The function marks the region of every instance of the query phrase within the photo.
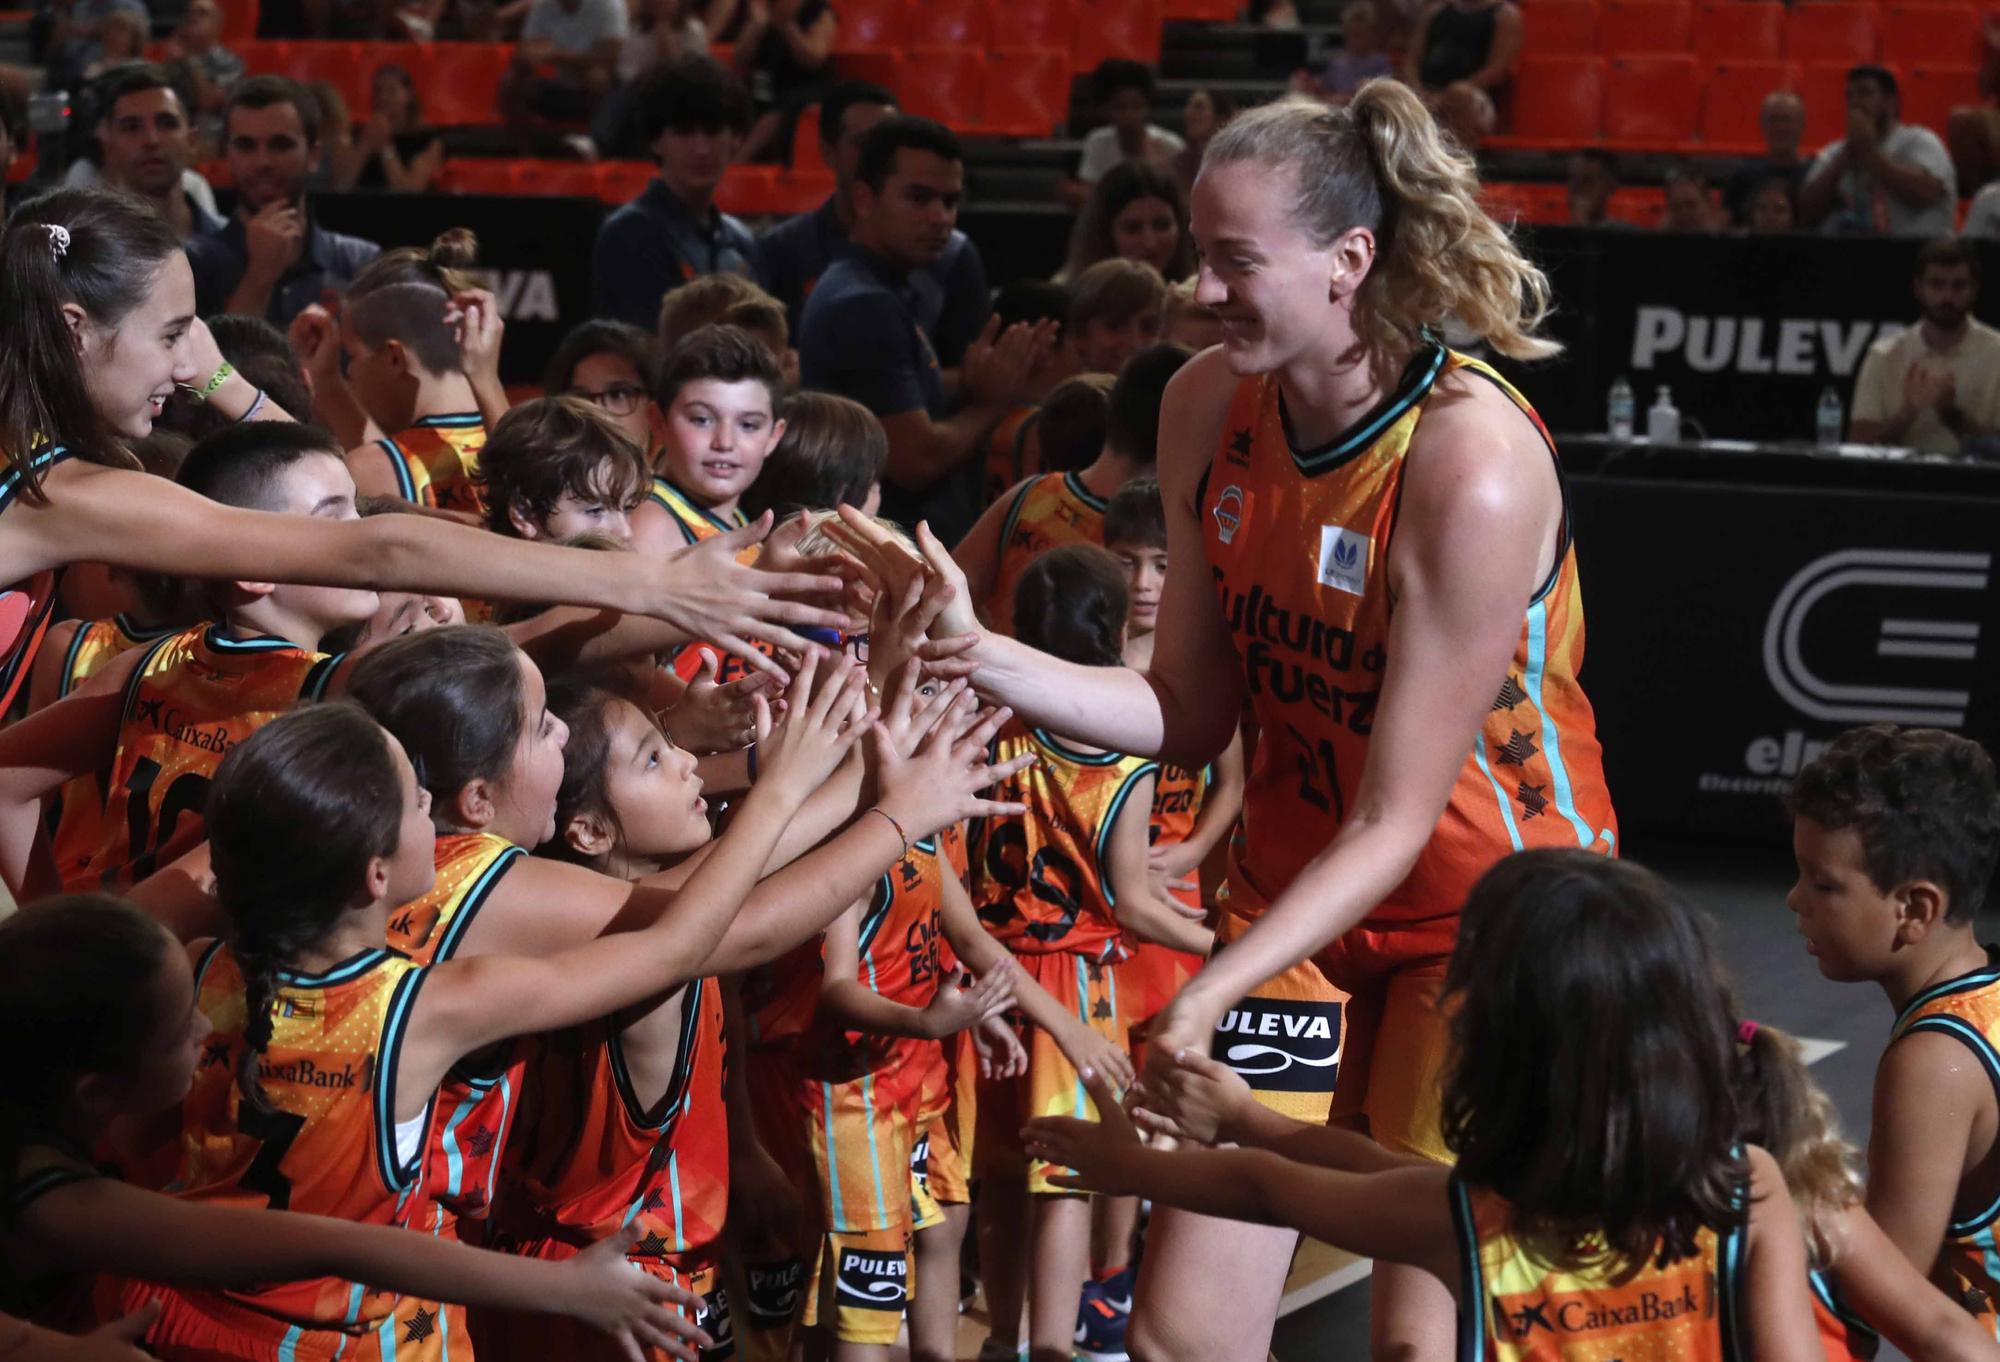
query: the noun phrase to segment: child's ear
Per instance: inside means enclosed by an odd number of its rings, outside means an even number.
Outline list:
[[[607,855],[615,849],[616,839],[608,820],[599,814],[579,812],[573,815],[564,823],[561,832],[564,841],[575,851],[582,855],[594,857]]]
[[[524,540],[538,540],[543,537],[540,526],[527,512],[526,508],[519,499],[510,499],[508,506],[508,519],[517,536]]]
[[[497,806],[491,784],[483,778],[475,778],[460,789],[449,802],[453,821],[462,827],[481,829],[491,824],[497,814]]]
[[[381,899],[388,891],[390,883],[390,863],[387,857],[376,856],[369,859],[364,876],[364,888],[371,901]]]
[[[767,448],[775,448],[782,439],[787,429],[787,423],[781,416],[774,420]]]
[[[1905,935],[1912,944],[1919,942],[1943,925],[1949,908],[1949,897],[1939,884],[1926,880],[1916,880],[1898,887],[1894,894],[1898,904],[1900,935]]]

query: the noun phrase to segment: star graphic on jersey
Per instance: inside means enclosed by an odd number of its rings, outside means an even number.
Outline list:
[[[1228,444],[1232,460],[1248,464],[1251,458],[1254,437],[1248,428],[1236,431]]]
[[[1110,1020],[1114,1015],[1108,999],[1099,998],[1093,1006],[1092,1011],[1092,1017],[1096,1020]]]
[[[435,1331],[435,1313],[419,1308],[413,1314],[406,1324],[405,1343],[416,1344],[427,1341]]]
[[[204,1048],[202,1063],[204,1067],[223,1064],[227,1062],[230,1048],[229,1043],[225,1041],[211,1041]]]
[[[1538,753],[1539,749],[1529,734],[1511,729],[1508,741],[1494,749],[1495,760],[1503,764],[1524,765]]]
[[[642,1200],[641,1207],[642,1211],[650,1212],[661,1209],[664,1204],[664,1195],[660,1188],[655,1188],[648,1191]]]
[[[629,1256],[664,1258],[670,1250],[657,1231],[652,1232],[632,1246],[628,1252]]]
[[[1517,679],[1511,673],[1506,679],[1492,706],[1492,711],[1512,710],[1527,700],[1527,694]]]
[[[150,722],[157,727],[162,723],[163,698],[142,698],[137,703],[135,717],[141,723]]]
[[[1507,1313],[1517,1337],[1525,1339],[1537,1325],[1554,1333],[1554,1328],[1547,1316],[1548,1301],[1543,1300],[1530,1304],[1524,1304],[1521,1309]]]
[[[495,1143],[495,1135],[489,1127],[482,1125],[472,1129],[464,1138],[463,1143],[467,1152],[474,1157],[483,1158],[491,1152]]]
[[[1522,782],[1519,787],[1517,795],[1522,805],[1524,819],[1531,819],[1544,813],[1548,803],[1545,793],[1545,786]]]

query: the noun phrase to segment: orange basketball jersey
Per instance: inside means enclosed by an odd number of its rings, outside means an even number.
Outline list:
[[[1004,783],[996,799],[1027,804],[1026,816],[988,819],[980,825],[971,858],[971,898],[988,930],[1017,955],[1069,952],[1103,963],[1128,958],[1129,952],[1113,913],[1114,898],[1106,870],[1106,851],[1114,822],[1140,781],[1158,771],[1156,763],[1112,752],[1088,753],[1074,749],[1043,730],[1010,721],[993,742],[994,760],[1001,763],[1027,751],[1038,761]]]
[[[204,815],[210,782],[227,751],[302,699],[319,699],[340,658],[308,651],[276,637],[230,638],[213,625],[187,629],[153,643],[127,685],[116,753],[101,782],[106,799],[101,809],[88,808],[87,801],[67,801],[54,847],[66,891],[125,888],[195,847],[204,837]]]
[[[478,1218],[488,1214],[497,1190],[498,1171],[522,1090],[526,1047],[517,1040],[460,1061],[441,1085],[427,1168],[428,1191],[446,1212],[441,1221],[447,1231],[457,1217]],[[522,849],[491,833],[439,835],[435,850],[436,878],[430,892],[390,914],[389,944],[424,965],[453,958],[477,915],[503,877],[527,856]]]
[[[1028,439],[1040,417],[1041,410],[1037,405],[1015,408],[995,426],[988,438],[985,466],[985,483],[982,504],[990,505],[999,501],[1009,489],[1022,481],[1031,471],[1024,466]]]
[[[46,569],[21,582],[0,589],[0,718],[11,713],[17,696],[26,683],[33,661],[48,627],[55,600],[56,572]],[[36,478],[44,477],[52,468],[74,456],[74,451],[59,445],[39,444],[25,462]],[[27,480],[22,469],[9,466],[0,476],[0,516],[22,498]]]
[[[1278,384],[1270,377],[1242,381],[1199,497],[1206,547],[1224,617],[1237,645],[1261,736],[1246,790],[1243,845],[1232,866],[1231,909],[1245,916],[1282,891],[1343,824],[1360,782],[1389,653],[1392,604],[1388,566],[1407,452],[1440,377],[1458,370],[1498,386],[1547,435],[1525,400],[1486,366],[1433,344],[1420,351],[1384,403],[1328,447],[1301,453],[1290,444]],[[1410,875],[1370,916],[1374,924],[1452,916],[1479,875],[1511,850],[1552,845],[1613,851],[1617,833],[1590,706],[1576,679],[1583,652],[1583,613],[1567,520],[1557,562],[1527,607],[1516,652],[1434,832]]]
[[[1003,526],[994,584],[983,608],[992,627],[1011,636],[1013,632],[1013,605],[1016,586],[1031,561],[1052,548],[1078,542],[1101,543],[1106,501],[1092,494],[1075,472],[1045,474],[1023,483],[1014,493]]]
[[[72,635],[65,651],[56,698],[67,696],[123,653],[181,631],[181,625],[137,626],[124,614],[112,618],[82,622]]]
[[[427,416],[403,432],[377,441],[394,471],[400,496],[407,501],[439,509],[485,517],[484,489],[479,480],[479,456],[488,436],[479,412]]]
[[[1212,772],[1212,766],[1196,771],[1162,762],[1157,778],[1149,834],[1150,845],[1170,845],[1185,842],[1192,834]],[[1200,908],[1201,901],[1198,883],[1185,886],[1176,882],[1169,885],[1169,892],[1189,908]]]
[[[192,1200],[318,1214],[365,1224],[420,1227],[427,1206],[421,1187],[422,1130],[398,1130],[393,1107],[397,1062],[424,969],[397,951],[372,949],[318,974],[278,972],[272,1036],[258,1070],[269,1113],[244,1100],[235,1077],[246,1022],[244,980],[228,948],[218,943],[204,955],[197,969],[197,1004],[213,1025],[182,1113],[181,1174],[165,1191]],[[219,1321],[233,1336],[242,1356],[263,1359],[328,1359],[379,1343],[381,1357],[394,1356],[396,1340],[373,1337],[393,1327],[398,1295],[367,1284],[326,1278],[224,1292],[182,1291],[134,1284],[123,1293],[129,1309],[145,1298],[164,1297],[168,1308],[150,1340],[167,1355],[213,1333]]]
[[[652,480],[647,498],[668,513],[686,543],[692,545],[740,527],[748,522],[739,510],[724,518],[699,505],[689,495],[663,476],[656,475]],[[718,658],[717,681],[721,683],[737,680],[748,674],[748,666],[740,658],[716,645],[696,642],[679,647],[667,664],[683,680],[692,678],[698,669],[699,657],[704,650]],[[756,561],[760,547],[752,546],[736,554],[739,562],[750,564]],[[759,643],[759,649],[768,653],[768,647]]]
[[[1732,1362],[1745,1356],[1740,1334],[1742,1278],[1747,1236],[1740,1226],[1721,1234],[1703,1228],[1693,1256],[1662,1265],[1652,1258],[1623,1281],[1608,1271],[1570,1270],[1551,1265],[1511,1234],[1512,1209],[1500,1195],[1453,1178],[1450,1201],[1461,1247],[1460,1362],[1596,1362],[1617,1358],[1672,1358],[1679,1362]]]
[[[723,1087],[725,1057],[721,985],[715,979],[698,979],[683,990],[678,1056],[665,1092],[648,1104],[632,1086],[617,1022],[605,1020],[538,1038],[530,1068],[530,1095],[505,1168],[509,1194],[502,1217],[504,1233],[517,1250],[544,1257],[565,1257],[629,1224],[639,1225],[643,1236],[629,1251],[630,1260],[665,1278],[695,1273],[717,1262],[728,1199],[728,1132]]]

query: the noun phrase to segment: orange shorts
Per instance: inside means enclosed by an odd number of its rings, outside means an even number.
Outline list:
[[[1047,1181],[1054,1168],[1041,1160],[1028,1161],[1019,1133],[1029,1119],[1053,1115],[1095,1121],[1097,1112],[1074,1066],[1047,1032],[1016,1019],[1029,1059],[1028,1073],[1016,1079],[979,1082],[976,1167],[982,1176],[1020,1177],[1024,1171],[1032,1194],[1075,1195]],[[1127,1024],[1119,1003],[1116,967],[1097,964],[1073,953],[1018,955],[1018,962],[1057,1002],[1075,1013],[1082,1022],[1123,1048],[1128,1045]]]
[[[246,1307],[217,1292],[183,1291],[155,1284],[103,1279],[97,1297],[100,1318],[120,1318],[157,1299],[163,1312],[143,1341],[154,1356],[176,1362],[246,1362],[376,1362],[412,1354],[412,1350],[429,1346],[431,1358],[449,1357],[438,1340],[447,1325],[439,1306],[404,1297],[387,1318],[349,1330],[296,1328],[278,1318]],[[450,1339],[461,1352],[469,1352],[469,1342],[462,1330]],[[462,1323],[462,1313],[452,1323]]]
[[[918,1178],[930,1198],[941,1205],[963,1205],[971,1202],[971,1177],[976,1143],[978,1060],[970,1031],[962,1032],[939,1043],[935,1059],[926,1067],[920,1090],[918,1125],[919,1148],[913,1151],[913,1162],[921,1157],[923,1165]]]
[[[909,1227],[826,1234],[813,1266],[801,1321],[805,1326],[830,1329],[841,1342],[887,1346],[895,1342],[902,1326],[904,1311],[913,1294]]]
[[[1262,983],[1230,1010],[1219,1027],[1211,1052],[1242,1074],[1264,1104],[1296,1119],[1313,1122],[1332,1120],[1361,1129],[1387,1148],[1449,1162],[1440,1131],[1440,1100],[1447,1049],[1447,1024],[1438,1004],[1446,969],[1460,921],[1454,913],[1415,922],[1354,928],[1312,958]],[[1218,951],[1247,930],[1248,920],[1225,896],[1217,934]]]

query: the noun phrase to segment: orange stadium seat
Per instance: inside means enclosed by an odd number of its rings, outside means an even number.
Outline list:
[[[1783,56],[1786,8],[1779,0],[1706,0],[1697,7],[1693,27],[1694,52],[1703,61],[1736,61],[1776,59]]]
[[[260,16],[260,0],[220,0],[223,17],[220,38],[224,45],[234,50],[242,43],[255,38]]]
[[[1535,55],[1593,54],[1597,51],[1599,14],[1595,0],[1536,0],[1522,8],[1524,24],[1524,50]]]
[[[837,9],[839,20],[834,46],[838,52],[863,51],[897,51],[907,45],[909,10],[905,0],[842,0]]]
[[[986,59],[981,51],[962,48],[938,48],[908,51],[903,80],[897,91],[906,112],[935,120],[961,132],[979,129],[987,82]]]
[[[1610,58],[1604,87],[1603,128],[1606,140],[1619,147],[1677,149],[1695,138],[1699,113],[1700,89],[1695,58],[1684,53],[1653,53]]]
[[[279,68],[280,72],[303,83],[324,81],[332,85],[347,103],[352,117],[362,118],[373,101],[370,89],[369,45],[362,42],[299,40],[288,44],[288,53]]]
[[[1511,133],[1491,139],[1495,146],[1563,148],[1594,142],[1599,137],[1603,98],[1603,62],[1598,58],[1573,56],[1540,57],[1529,55],[1521,60],[1514,101],[1514,125]]]
[[[1170,20],[1207,21],[1227,23],[1236,20],[1244,9],[1239,0],[1163,0],[1163,17]]]
[[[912,8],[908,32],[910,47],[917,48],[967,47],[984,48],[987,39],[990,10],[986,0],[924,0]]]
[[[1074,69],[1086,72],[1108,58],[1121,58],[1156,64],[1161,56],[1162,30],[1161,0],[1092,0],[1078,9],[1071,47]]]
[[[653,162],[630,160],[614,160],[601,163],[601,173],[598,185],[599,196],[607,203],[622,204],[635,198],[659,172],[657,167]]]
[[[1071,85],[1070,58],[1065,50],[1007,52],[988,62],[982,124],[987,132],[1018,137],[1048,137],[1067,117]]]
[[[1665,214],[1665,194],[1663,188],[1656,186],[1629,186],[1615,190],[1607,203],[1607,215],[1610,220],[1648,229],[1657,228]]]
[[[810,103],[801,110],[794,126],[790,166],[795,171],[822,171],[827,169],[820,138],[821,114],[818,103]]]
[[[1601,11],[1598,33],[1599,48],[1609,57],[1630,53],[1681,52],[1689,47],[1692,10],[1687,0],[1608,0]]]
[[[498,123],[498,88],[514,56],[514,43],[439,42],[421,47],[421,68],[415,72],[429,122],[443,126],[480,125]]]
[[[1981,102],[1977,67],[1969,66],[1932,66],[1912,65],[1899,84],[1901,115],[1904,121],[1926,127],[1943,136],[1952,110],[1957,107],[1977,105]]]
[[[1705,149],[1731,153],[1757,153],[1764,147],[1759,118],[1763,101],[1774,90],[1798,87],[1799,73],[1795,64],[1775,59],[1721,60],[1711,64],[1703,81],[1698,133]]]
[[[1969,5],[1913,3],[1889,5],[1882,16],[1880,56],[1886,62],[1943,67],[1978,64],[1985,55],[1978,12]]]
[[[902,78],[903,62],[899,55],[885,51],[837,54],[836,63],[840,76],[846,80],[871,82],[882,85],[892,91],[899,90]]]
[[[1069,51],[1072,42],[1076,9],[1075,0],[993,0],[994,20],[991,24],[995,51],[1052,50]]]
[[[1842,0],[1808,0],[1791,8],[1787,21],[1786,55],[1795,60],[1810,62],[1838,62],[1850,65],[1875,61],[1878,54],[1878,9],[1873,3],[1846,3]]]
[[[527,179],[527,163],[515,160],[483,157],[457,157],[447,161],[440,177],[440,186],[449,192],[471,194],[511,195],[523,192]]]
[[[600,198],[604,170],[599,164],[576,161],[538,159],[525,162],[522,180],[522,191],[530,194],[587,198]]]

